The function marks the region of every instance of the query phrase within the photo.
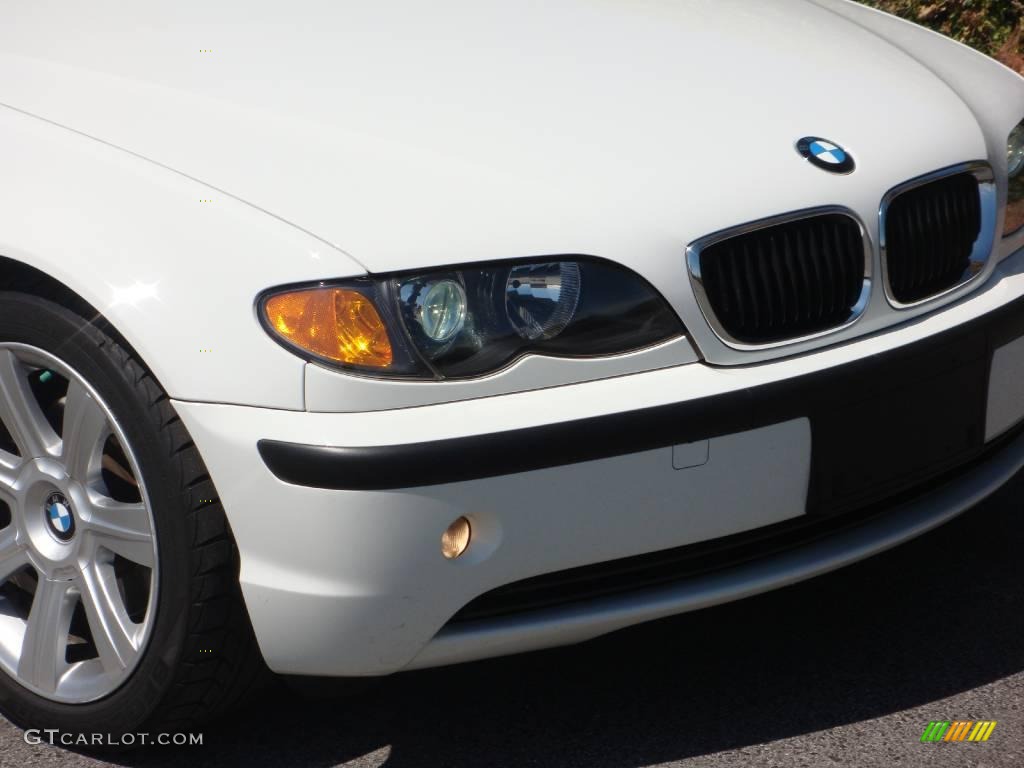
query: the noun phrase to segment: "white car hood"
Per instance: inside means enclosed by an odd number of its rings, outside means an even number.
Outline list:
[[[862,28],[805,0],[563,0],[531,3],[460,0],[358,2],[321,0],[147,3],[99,0],[85,4],[38,0],[6,6],[0,34],[0,102],[126,149],[239,198],[334,244],[373,272],[481,260],[561,253],[592,254],[617,260],[664,284],[668,267],[681,276],[683,248],[693,239],[724,227],[789,210],[829,203],[848,205],[868,219],[885,189],[914,176],[986,154],[978,121],[956,94],[921,64]],[[859,162],[856,174],[837,177],[810,166],[793,148],[807,134],[841,143]],[[224,254],[244,266],[246,254]]]

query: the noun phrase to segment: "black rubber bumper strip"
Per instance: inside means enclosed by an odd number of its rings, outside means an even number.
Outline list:
[[[990,358],[993,350],[1024,334],[1024,298],[981,317],[921,341],[843,365],[753,388],[687,401],[535,427],[458,438],[399,445],[351,447],[305,445],[266,439],[257,442],[260,455],[271,472],[281,480],[295,485],[336,490],[389,490],[445,484],[569,465],[683,444],[772,425],[793,419],[828,414],[865,400],[865,394],[916,382],[938,360],[950,361],[948,365],[967,364],[958,358]],[[628,408],[629,403],[613,402],[608,408]],[[408,418],[415,419],[416,409],[408,409]],[[870,440],[885,439],[872,433]]]

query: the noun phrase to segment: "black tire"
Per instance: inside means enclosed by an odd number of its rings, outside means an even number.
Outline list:
[[[239,589],[237,551],[216,491],[199,454],[163,389],[144,365],[103,321],[88,321],[52,301],[23,293],[0,292],[0,341],[27,343],[56,355],[81,374],[102,397],[116,417],[134,453],[149,495],[157,544],[159,575],[155,614],[149,640],[133,673],[117,690],[100,700],[85,704],[59,704],[29,691],[0,670],[0,711],[22,728],[56,729],[80,741],[80,735],[109,734],[102,745],[91,744],[90,750],[120,744],[124,734],[187,732],[224,711],[269,677],[255,640]]]

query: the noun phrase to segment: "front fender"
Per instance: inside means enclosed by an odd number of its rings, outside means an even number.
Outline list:
[[[102,142],[13,109],[0,107],[0,255],[28,264],[58,280],[102,313],[138,352],[172,398],[303,410],[303,362],[272,341],[257,322],[254,301],[260,290],[279,284],[363,274],[364,270],[347,255],[267,213],[173,171]]]

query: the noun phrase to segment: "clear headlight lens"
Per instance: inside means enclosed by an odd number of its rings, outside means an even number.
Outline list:
[[[533,264],[512,268],[506,283],[506,307],[510,321],[519,335],[528,340],[551,338],[561,333],[572,319],[577,307],[580,293],[580,266],[574,262],[556,262],[543,264]]]
[[[1007,152],[1008,162],[1008,175],[1012,178],[1019,176],[1024,169],[1024,124],[1019,124],[1012,132],[1008,140],[1008,148]]]
[[[404,301],[412,310],[412,315],[428,339],[436,343],[443,343],[451,340],[464,327],[466,312],[466,296],[461,284],[451,278],[423,283],[407,283],[401,287],[406,297]]]
[[[491,373],[528,354],[568,357],[593,357],[626,353],[682,335],[684,328],[665,300],[637,274],[617,265],[594,259],[554,259],[523,262],[480,264],[423,273],[361,278],[327,285],[267,292],[260,300],[259,313],[267,330],[281,343],[305,357],[350,370],[381,375],[438,380],[468,378]]]
[[[1024,121],[1011,132],[1008,139],[1007,156],[1008,180],[1008,195],[1006,217],[1004,228],[1004,236],[1018,231],[1024,224]]]

